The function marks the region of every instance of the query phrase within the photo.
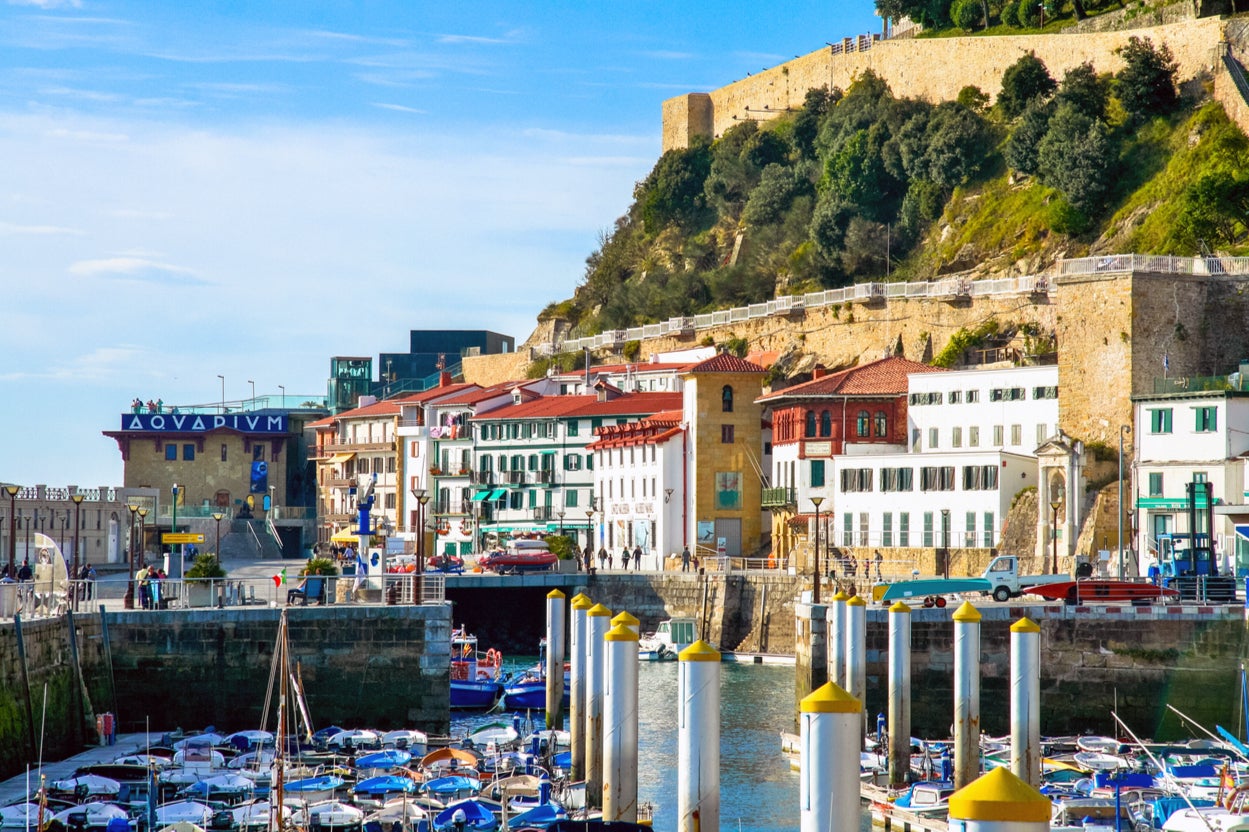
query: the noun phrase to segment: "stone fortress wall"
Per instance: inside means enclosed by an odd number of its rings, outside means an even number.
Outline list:
[[[718,136],[741,120],[767,120],[770,112],[801,108],[807,90],[822,86],[847,88],[856,76],[868,68],[888,82],[894,93],[937,101],[954,99],[962,88],[971,84],[996,98],[1003,72],[1029,50],[1036,53],[1055,78],[1081,63],[1091,62],[1099,72],[1115,72],[1123,65],[1116,51],[1133,36],[1167,44],[1175,56],[1181,80],[1223,75],[1219,58],[1229,22],[1217,16],[1131,30],[1009,36],[881,40],[865,51],[834,54],[830,46],[749,76],[708,93],[690,93],[663,101],[662,150],[685,147],[694,135]]]

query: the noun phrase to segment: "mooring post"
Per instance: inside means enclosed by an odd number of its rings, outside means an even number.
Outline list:
[[[546,677],[546,726],[548,730],[555,730],[562,727],[565,648],[565,594],[558,589],[553,589],[547,594],[546,651],[545,659]]]
[[[800,832],[843,832],[860,827],[859,763],[862,746],[861,724],[863,707],[861,702],[833,683],[827,683],[800,703]]]
[[[678,832],[697,832],[720,829],[720,698],[721,654],[700,639],[680,652],[678,674]]]
[[[603,745],[603,819],[609,821],[624,821],[635,824],[637,817],[638,721],[638,635],[623,625],[614,627],[604,635],[605,655],[605,687]]]
[[[585,734],[586,756],[587,805],[596,809],[602,807],[603,776],[603,730],[605,675],[605,646],[604,637],[609,629],[609,621],[612,615],[611,610],[602,604],[595,604],[587,613],[588,636],[587,645],[588,666],[587,671]]]
[[[998,767],[951,795],[949,802],[949,832],[1049,832],[1053,805],[1050,799],[1003,767]]]
[[[908,782],[910,769],[911,705],[911,608],[902,601],[897,601],[889,608],[888,707],[888,748],[889,784],[891,788],[900,788]]]
[[[971,784],[979,775],[980,747],[980,633],[982,616],[974,606],[965,601],[953,615],[954,627],[954,786],[959,789]]]
[[[846,658],[845,675],[847,692],[861,703],[866,702],[866,602],[856,594],[846,602]],[[866,714],[861,714],[859,733],[861,749],[862,740],[866,733]]]
[[[1010,713],[1011,741],[1011,771],[1021,780],[1036,789],[1040,784],[1040,704],[1039,681],[1040,627],[1026,616],[1011,626]]]
[[[574,782],[585,778],[585,725],[588,621],[587,612],[594,604],[584,593],[578,593],[571,601],[570,652],[570,708],[571,776]]]

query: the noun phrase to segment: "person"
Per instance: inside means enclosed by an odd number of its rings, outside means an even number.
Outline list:
[[[135,579],[138,591],[138,601],[141,609],[148,609],[150,596],[150,580],[148,574],[148,567],[141,565],[135,575]]]
[[[640,566],[643,552],[639,544],[635,548],[633,554],[635,571],[640,570]]]
[[[593,553],[592,548],[588,543],[583,550],[584,567],[587,572],[592,568],[593,558]]]
[[[876,578],[876,582],[882,582],[883,580],[882,574],[883,556],[881,552],[878,549],[875,554]]]
[[[93,600],[95,597],[95,583],[98,577],[97,573],[94,566],[89,564],[87,568],[85,590],[85,596],[86,600]]]
[[[29,563],[28,559],[23,559],[21,567],[18,570],[17,577],[20,582],[25,582],[33,580],[33,573]]]
[[[623,568],[626,572],[629,567],[630,551],[626,545],[623,549],[621,557],[622,557],[622,562]]]
[[[688,572],[690,568],[691,554],[687,544],[683,549],[681,554],[682,564],[682,572]]]
[[[605,546],[601,547],[598,554],[600,563],[600,569],[606,569],[608,556],[608,553]]]
[[[141,413],[143,405],[142,401],[137,397],[131,401],[132,412],[136,414]]]
[[[607,557],[607,567],[609,570],[614,568],[614,556],[612,552],[608,550]]]
[[[306,602],[307,582],[307,577],[306,572],[302,572],[300,581],[298,585],[288,590],[286,605],[292,604],[293,600],[298,597],[304,597]]]
[[[163,573],[154,566],[148,566],[148,572],[149,590],[148,588],[149,609],[161,609],[162,605],[161,592],[161,581],[164,577]]]
[[[349,543],[348,550],[349,555],[353,556],[356,570],[352,593],[353,601],[356,595],[363,585],[365,581],[367,573],[367,564],[358,552],[354,551],[354,548]]]

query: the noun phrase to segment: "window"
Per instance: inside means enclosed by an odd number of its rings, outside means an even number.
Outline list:
[[[931,466],[921,468],[921,478],[920,491],[954,491],[954,466]]]
[[[873,469],[869,468],[861,468],[857,469],[841,469],[841,492],[846,493],[868,492],[872,491]]]
[[[193,461],[195,458],[195,444],[183,444],[183,461]]]
[[[537,491],[533,490],[528,490],[528,508],[532,509],[537,507]]]
[[[909,512],[899,512],[899,519],[898,545],[901,547],[909,547]]]
[[[913,468],[881,468],[881,492],[901,492],[913,490]]]
[[[1156,434],[1168,434],[1172,432],[1172,411],[1170,408],[1149,410],[1150,416],[1151,433]]]
[[[586,466],[585,466],[587,470],[594,470],[594,458],[592,454],[587,454],[585,458]]]
[[[938,428],[933,427],[929,429],[928,446],[930,450],[935,449],[939,447],[939,441],[938,443],[939,433]]]
[[[962,448],[962,427],[956,426],[951,429],[951,446],[954,448]]]
[[[566,435],[570,437],[579,436],[579,421],[574,420],[567,423]]]
[[[733,412],[733,390],[731,386],[724,385],[721,392],[722,400],[722,412]]]
[[[386,473],[396,473],[396,459],[394,456],[386,457]],[[463,466],[466,468],[468,466]]]
[[[993,445],[1000,448],[1004,443],[1004,429],[1002,425],[993,425]]]
[[[853,545],[853,521],[854,515],[848,512],[843,514],[843,545],[848,547]]]
[[[882,516],[882,546],[887,547],[892,547],[893,543],[893,529],[892,531],[893,517],[892,512],[884,512]]]
[[[258,443],[252,446],[252,457],[253,461],[258,461],[263,460],[263,456],[264,452],[263,445]]]
[[[1039,386],[1033,388],[1033,399],[1056,399],[1058,396],[1058,390],[1057,386]]]
[[[1047,438],[1047,430],[1046,425],[1040,423],[1036,425],[1036,444],[1039,446],[1043,444]]]
[[[994,528],[995,516],[993,512],[985,512],[983,516],[983,539],[982,544],[984,548],[991,548],[994,543]]]
[[[874,416],[875,426],[875,435],[879,438],[885,438],[888,433],[888,419],[887,414],[883,411],[877,411]]]
[[[856,432],[858,437],[865,437],[869,436],[869,413],[865,410],[860,410],[857,415],[856,424]]]
[[[938,405],[942,404],[943,396],[942,392],[927,392],[925,393],[914,393],[910,394],[908,401],[910,405]]]
[[[565,506],[572,508],[578,506],[578,490],[565,490]]]
[[[721,444],[732,444],[734,441],[734,425],[721,425]]]
[[[1011,426],[1011,446],[1018,446],[1022,445],[1022,426],[1017,424]]]
[[[176,461],[178,452],[177,444],[166,444],[164,449],[166,461]]]
[[[1150,497],[1158,497],[1162,496],[1163,490],[1162,472],[1153,472],[1148,474],[1148,493]]]
[[[990,390],[990,401],[994,402],[1003,401],[1021,401],[1026,399],[1026,389],[1021,387],[1013,387],[1009,388],[995,388]]]
[[[509,492],[511,493],[507,496],[509,509],[518,510],[523,509],[524,505],[524,492],[519,490]]]
[[[221,447],[220,460],[223,462],[227,461],[228,449],[228,444],[222,444]]]
[[[930,548],[934,545],[934,512],[924,512],[923,519],[923,546]]]
[[[1191,481],[1194,483],[1204,483],[1208,482],[1208,474],[1205,472],[1193,472]]]
[[[573,471],[580,470],[582,466],[582,460],[580,455],[574,454],[567,454],[564,458],[564,470],[569,471]]]
[[[951,391],[949,395],[949,404],[957,404],[961,403],[962,399],[962,391]]]
[[[817,435],[816,430],[816,415],[814,411],[807,411],[805,418],[805,437],[814,437]]]
[[[964,542],[964,546],[969,547],[975,547],[976,517],[976,513],[970,511],[966,513],[966,524]]]
[[[967,491],[990,490],[996,490],[998,483],[998,469],[995,464],[982,465],[963,466],[962,470],[963,490]]]
[[[867,512],[861,512],[859,515],[859,546],[868,546],[869,516]]]
[[[913,453],[917,453],[921,451],[921,438],[922,434],[920,428],[913,428],[911,432],[911,449]]]
[[[821,436],[826,437],[831,436],[831,415],[829,410],[823,410],[820,414],[820,423],[819,427]]]
[[[979,426],[970,426],[968,429],[968,447],[974,448],[979,447]]]
[[[968,404],[977,403],[979,400],[979,390],[966,390],[966,401]]]
[[[1196,422],[1195,429],[1197,433],[1215,432],[1216,428],[1216,407],[1197,407],[1195,411]]]
[[[812,460],[810,463],[810,484],[812,488],[819,488],[825,485],[825,460]]]

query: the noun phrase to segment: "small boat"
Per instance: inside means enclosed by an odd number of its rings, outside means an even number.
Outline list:
[[[326,742],[327,747],[334,750],[380,749],[382,744],[381,735],[374,731],[364,729],[342,730],[328,738]]]
[[[558,561],[558,557],[545,548],[545,544],[538,541],[516,541],[508,551],[496,551],[479,560],[478,564],[484,569],[502,574],[521,574],[526,572],[553,571]],[[537,543],[540,547],[519,548],[518,543]]]
[[[487,749],[487,753],[516,746],[520,738],[519,732],[512,724],[501,722],[493,722],[474,729],[466,738],[477,748]]]
[[[697,628],[695,618],[671,618],[660,623],[655,631],[640,638],[638,643],[639,659],[645,661],[666,661],[675,660],[680,652],[697,640]]]
[[[455,709],[488,709],[494,705],[503,691],[502,656],[497,650],[491,649],[483,653],[479,651],[477,637],[460,628],[452,633],[450,666],[451,686],[451,707]]]
[[[396,749],[387,749],[382,751],[362,755],[356,758],[353,764],[360,776],[367,777],[386,773],[396,768],[406,766],[411,760],[413,755],[407,751]]]
[[[567,812],[557,804],[548,802],[537,806],[512,817],[508,818],[510,828],[521,829],[532,828],[545,829],[557,822],[568,818]]]
[[[58,821],[67,828],[75,827],[79,821],[70,816],[77,816],[86,827],[101,829],[107,828],[111,822],[119,818],[124,821],[128,820],[128,814],[125,809],[110,803],[97,803],[93,802],[67,808],[51,815],[50,819]],[[45,825],[49,820],[50,810],[44,808],[44,819]],[[37,810],[31,819],[38,821]]]
[[[419,787],[417,783],[409,777],[394,775],[384,775],[368,778],[359,782],[352,788],[352,792],[358,798],[363,796],[373,800],[384,802],[403,795],[415,793]]]
[[[1118,740],[1110,737],[1100,736],[1078,736],[1076,740],[1076,745],[1079,751],[1104,753],[1109,754],[1121,754],[1128,750],[1126,746]]]
[[[423,792],[444,801],[474,797],[481,791],[481,782],[476,778],[458,775],[449,775],[430,780],[420,786]]]
[[[207,801],[211,800],[232,805],[251,799],[254,795],[256,786],[254,781],[237,774],[222,774],[202,780],[183,789],[181,795]]]
[[[214,811],[211,807],[197,801],[185,800],[166,804],[156,808],[156,821],[163,826],[179,822],[187,822],[206,827],[212,818]]]
[[[120,791],[120,784],[117,780],[94,774],[87,774],[62,780],[55,781],[50,784],[50,792],[71,795],[81,799],[92,797],[98,798],[102,797],[111,798],[117,797]]]
[[[431,772],[451,771],[461,769],[475,770],[479,762],[480,758],[471,751],[457,748],[445,747],[427,753],[419,762],[417,767],[422,771]]]
[[[1092,751],[1081,751],[1072,756],[1074,761],[1083,768],[1092,771],[1109,771],[1127,767],[1127,763],[1124,758],[1116,755]]]
[[[941,817],[948,813],[949,799],[955,790],[952,781],[922,781],[913,784],[910,789],[897,799],[894,805],[917,815],[928,817]]]
[[[357,808],[348,804],[337,801],[327,801],[309,806],[307,814],[309,825],[314,828],[318,826],[323,829],[338,829],[352,827],[358,827],[363,823],[364,812]]]
[[[322,775],[316,777],[300,779],[285,783],[283,789],[286,795],[310,803],[326,800],[333,796],[336,791],[344,786],[343,778],[333,775]]]
[[[1128,806],[1123,803],[1117,808],[1114,797],[1072,797],[1055,800],[1050,828],[1051,832],[1113,832],[1135,828]],[[1116,814],[1119,819],[1116,823]]]
[[[383,746],[387,748],[394,748],[411,752],[415,756],[422,756],[426,753],[428,741],[427,734],[421,731],[408,729],[400,729],[387,732],[382,735]]]
[[[267,800],[257,800],[235,806],[231,811],[236,826],[241,830],[269,829],[272,812],[272,804]],[[292,814],[289,807],[283,806],[283,818],[289,820]]]
[[[499,823],[493,811],[485,804],[476,800],[465,800],[449,805],[434,817],[433,827],[436,832],[448,832],[460,829],[478,832],[493,832],[498,829]]]
[[[1127,602],[1135,604],[1149,603],[1159,599],[1178,596],[1178,590],[1145,582],[1104,579],[1080,579],[1032,586],[1022,590],[1030,594],[1039,595],[1050,600],[1060,600],[1069,605],[1097,602]]]
[[[546,710],[546,669],[544,660],[540,659],[538,663],[527,670],[518,677],[505,682],[502,703],[505,710],[513,711]],[[570,700],[570,663],[564,662],[563,702],[566,706]],[[545,656],[545,639],[539,645],[540,656]]]

